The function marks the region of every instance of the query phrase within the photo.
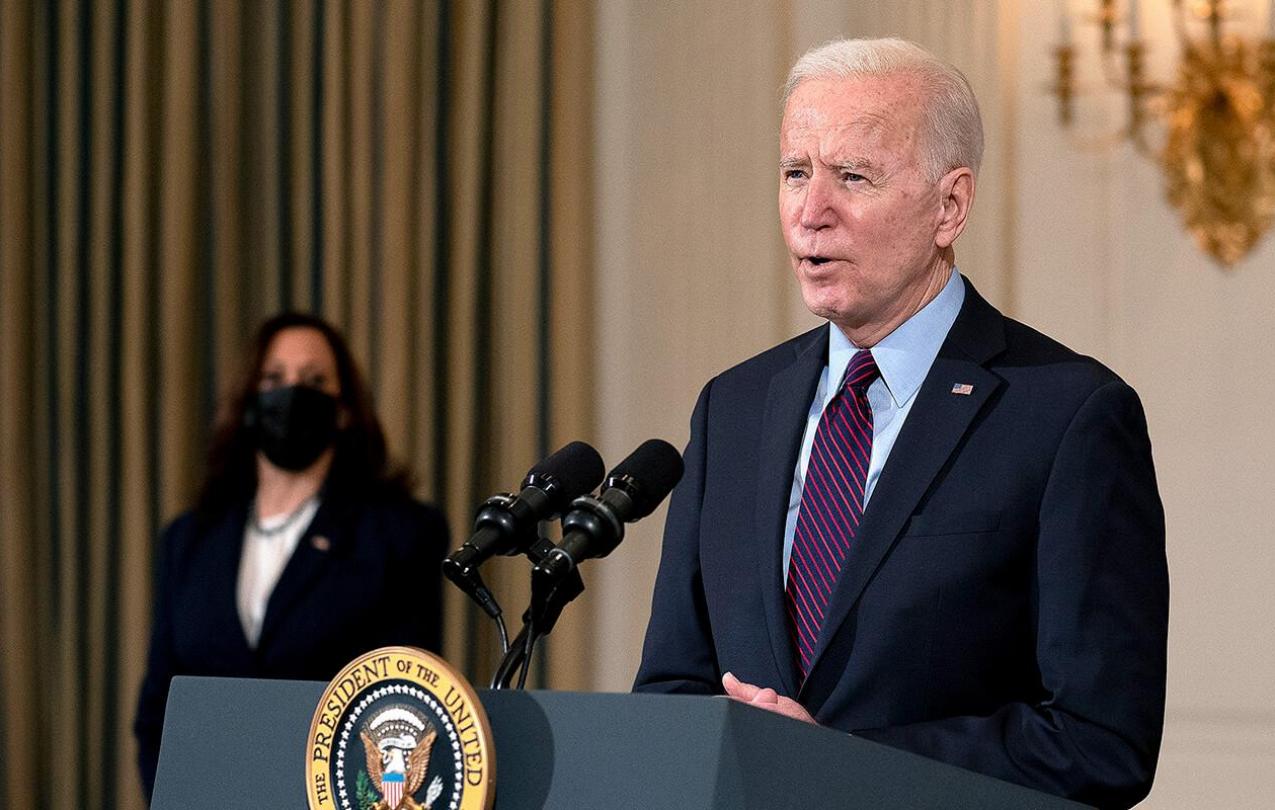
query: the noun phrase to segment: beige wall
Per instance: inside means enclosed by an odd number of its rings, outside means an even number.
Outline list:
[[[768,2],[652,3],[626,1],[599,4],[598,35],[596,194],[599,217],[597,264],[598,448],[612,464],[648,436],[660,436],[681,447],[687,439],[687,423],[699,388],[714,373],[770,345],[787,332],[794,305],[782,271],[782,247],[773,215],[775,100],[789,54],[783,38],[773,36],[779,19]],[[657,563],[663,509],[631,529],[623,546],[590,574],[590,586],[605,594],[599,609],[598,688],[627,690],[635,672]]]
[[[1264,411],[1275,395],[1270,348],[1275,345],[1275,237],[1229,273],[1201,257],[1164,201],[1157,169],[1125,148],[1080,150],[1057,130],[1053,101],[1041,91],[1050,77],[1057,4],[983,0],[688,2],[610,1],[601,4],[597,24],[598,377],[600,449],[612,463],[649,435],[684,443],[693,400],[708,376],[810,325],[788,277],[774,211],[777,91],[789,62],[805,48],[836,36],[895,34],[918,40],[966,70],[981,100],[988,131],[988,153],[971,227],[958,245],[958,263],[984,293],[1010,313],[1108,363],[1138,389],[1146,404],[1166,511],[1173,592],[1168,719],[1159,780],[1145,807],[1259,807],[1275,792],[1275,647],[1270,641],[1275,620],[1275,554],[1266,503],[1275,487],[1275,434]],[[662,512],[634,527],[624,546],[590,573],[590,587],[599,591],[597,689],[626,690],[636,669],[659,551]],[[1119,123],[1117,104],[1086,100],[1082,122],[1096,131]],[[1144,2],[1144,18],[1163,28],[1166,3]],[[1251,0],[1253,28],[1265,19],[1264,3]]]

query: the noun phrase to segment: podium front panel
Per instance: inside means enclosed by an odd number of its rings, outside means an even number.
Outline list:
[[[727,808],[731,810],[822,807],[891,809],[1050,810],[1083,806],[835,731],[803,724],[722,698],[682,696],[503,691],[479,693],[492,725],[496,751],[496,810],[623,808]],[[320,682],[179,677],[171,685],[152,808],[161,810],[219,810],[252,807],[306,810],[305,774],[307,737],[313,713],[326,686]]]

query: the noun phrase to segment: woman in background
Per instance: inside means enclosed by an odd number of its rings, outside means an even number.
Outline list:
[[[359,372],[341,335],[325,321],[311,315],[282,313],[260,327],[245,376],[220,413],[209,456],[209,470],[195,508],[176,519],[164,532],[147,671],[142,686],[135,724],[142,781],[149,798],[153,787],[169,681],[175,674],[329,680],[349,661],[369,649],[394,644],[439,650],[441,621],[440,564],[449,543],[446,521],[438,511],[411,499],[406,471],[390,468],[384,435]]]

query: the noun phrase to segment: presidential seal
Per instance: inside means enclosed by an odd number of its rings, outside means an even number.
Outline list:
[[[494,802],[494,749],[488,719],[471,686],[442,660],[422,650],[405,647],[387,647],[368,652],[345,667],[328,686],[314,714],[308,738],[306,780],[310,810],[490,810]]]

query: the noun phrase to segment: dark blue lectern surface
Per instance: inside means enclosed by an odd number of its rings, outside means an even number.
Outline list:
[[[720,698],[647,695],[492,691],[479,693],[492,724],[496,745],[497,809],[548,808],[679,808],[829,808],[1019,810],[1084,807],[1076,804],[824,728],[813,727]],[[326,684],[315,682],[178,677],[171,687],[152,809],[189,810],[260,807],[305,810],[306,738],[312,715]]]

